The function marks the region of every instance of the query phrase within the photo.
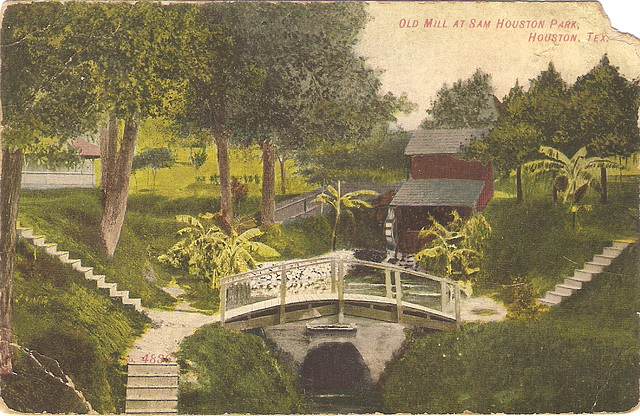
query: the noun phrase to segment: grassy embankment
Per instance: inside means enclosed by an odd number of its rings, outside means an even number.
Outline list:
[[[615,265],[581,291],[536,320],[512,321],[488,324],[467,324],[459,331],[431,334],[411,341],[402,357],[388,368],[381,392],[385,411],[420,413],[460,413],[466,410],[476,413],[509,413],[616,412],[629,410],[638,403],[638,328],[636,313],[638,306],[638,249],[634,248],[616,261]]]
[[[498,181],[496,194],[483,213],[493,228],[485,256],[484,273],[478,286],[481,292],[500,295],[505,285],[528,283],[534,295],[542,295],[568,276],[572,275],[574,269],[580,268],[604,247],[616,239],[632,239],[637,237],[638,223],[638,199],[637,176],[627,175],[620,180],[616,177],[610,179],[607,205],[599,202],[599,194],[594,190],[589,190],[581,203],[581,208],[576,214],[576,222],[574,227],[568,203],[553,204],[547,181],[525,177],[525,193],[523,203],[517,204],[514,197],[505,197],[512,186],[512,181]]]
[[[125,359],[128,349],[149,323],[147,318],[98,292],[95,285],[85,279],[78,273],[49,256],[43,251],[21,242],[18,248],[17,266],[14,278],[14,316],[15,342],[19,345],[35,351],[37,359],[50,371],[59,377],[63,376],[51,359],[57,360],[64,373],[68,375],[96,411],[103,413],[122,412],[124,408],[126,373]],[[13,376],[3,377],[1,389],[3,398],[9,407],[23,412],[34,413],[42,412],[57,413],[75,412],[86,413],[87,409],[72,391],[47,374],[27,354],[16,350]]]

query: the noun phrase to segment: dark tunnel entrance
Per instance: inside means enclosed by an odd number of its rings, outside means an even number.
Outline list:
[[[373,386],[370,372],[360,353],[352,343],[344,342],[329,342],[322,344],[308,352],[302,364],[300,372],[300,381],[303,388],[313,394],[337,394],[358,395],[370,392]]]

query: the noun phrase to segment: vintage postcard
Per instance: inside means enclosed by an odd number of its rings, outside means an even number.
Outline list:
[[[2,10],[0,93],[1,108],[0,233],[0,408],[4,413],[152,414],[587,413],[632,411],[639,403],[638,280],[640,39],[614,29],[598,1],[248,2],[5,1]]]

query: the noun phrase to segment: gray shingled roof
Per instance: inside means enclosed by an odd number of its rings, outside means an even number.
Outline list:
[[[406,181],[397,193],[390,204],[393,206],[452,206],[456,207],[469,206],[475,206],[479,197],[485,181],[476,180],[434,179],[424,179],[422,180],[412,180]]]
[[[405,155],[442,154],[456,154],[461,150],[461,146],[468,144],[474,138],[480,138],[489,131],[485,129],[436,129],[434,130],[418,130],[412,131],[411,138],[405,150]]]

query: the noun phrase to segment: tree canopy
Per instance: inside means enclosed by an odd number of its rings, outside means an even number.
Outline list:
[[[470,78],[464,80],[460,79],[449,86],[445,83],[437,93],[436,97],[431,103],[431,107],[426,111],[428,116],[421,124],[422,129],[434,129],[445,128],[449,129],[472,128],[483,128],[491,126],[497,119],[499,114],[498,107],[494,95],[494,90],[491,84],[491,76],[478,68]]]

